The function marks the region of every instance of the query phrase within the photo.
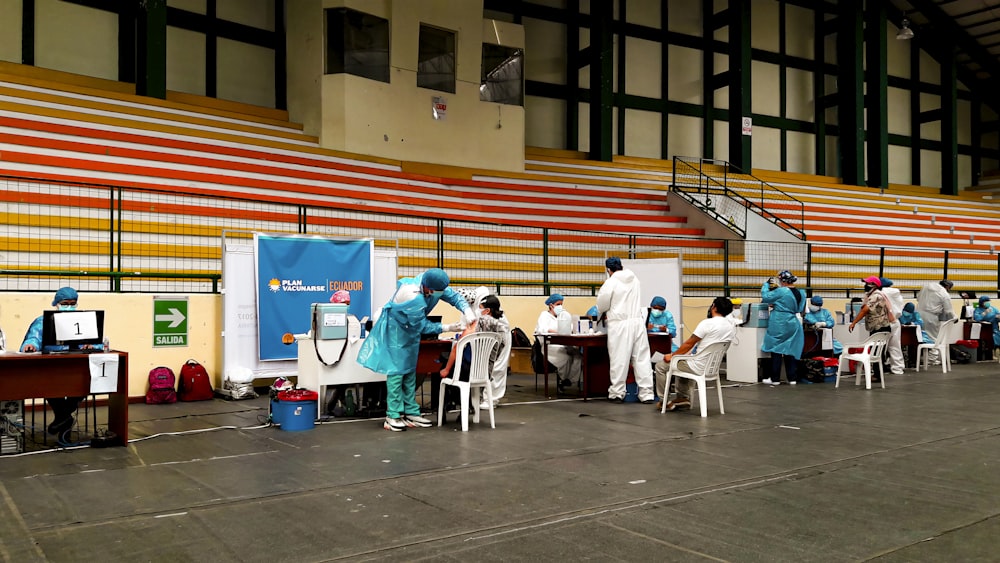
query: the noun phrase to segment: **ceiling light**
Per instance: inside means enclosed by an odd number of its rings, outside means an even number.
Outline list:
[[[907,18],[903,18],[900,28],[896,36],[896,40],[909,40],[914,38],[914,32],[909,28],[910,22]]]

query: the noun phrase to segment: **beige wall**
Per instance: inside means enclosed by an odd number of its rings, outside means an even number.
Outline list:
[[[419,0],[367,2],[344,0],[322,0],[290,5],[288,23],[289,51],[302,54],[300,59],[289,65],[289,109],[293,119],[301,119],[308,133],[318,129],[321,145],[327,148],[394,159],[504,170],[522,171],[524,162],[524,111],[522,107],[483,102],[479,100],[482,42],[497,43],[497,35],[503,45],[523,48],[525,44],[523,27],[505,22],[484,22],[482,3],[457,0]],[[345,6],[390,20],[390,83],[384,83],[346,74],[323,75],[323,8]],[[456,32],[456,93],[439,92],[416,87],[417,50],[420,24],[427,24]],[[445,119],[433,119],[432,97],[445,97],[447,110]]]
[[[118,80],[118,17],[115,13],[90,8],[57,0],[35,0],[35,66],[112,80]]]
[[[0,3],[0,60],[18,63],[22,63],[22,51],[21,47],[22,35],[21,31],[22,25],[22,0],[5,0]]]
[[[168,90],[199,95],[205,95],[206,91],[206,38],[205,34],[168,26],[167,31],[167,69],[166,84]]]
[[[144,397],[149,370],[160,365],[170,367],[176,375],[185,361],[192,358],[202,363],[213,378],[213,386],[217,387],[221,384],[222,361],[221,337],[222,299],[219,295],[188,295],[189,327],[189,347],[152,348],[153,296],[144,294],[121,294],[81,293],[79,303],[81,309],[105,310],[105,332],[113,349],[129,352],[129,397]],[[18,349],[31,322],[46,309],[51,309],[52,293],[4,293],[0,313],[0,324],[5,332],[8,349]]]

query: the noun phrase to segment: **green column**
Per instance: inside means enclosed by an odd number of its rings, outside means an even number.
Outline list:
[[[714,98],[715,90],[714,51],[711,46],[715,29],[714,0],[702,0],[703,36],[706,48],[702,51],[703,61],[703,106],[704,110],[703,123],[703,142],[702,157],[709,159],[714,158]]]
[[[750,0],[730,0],[728,9],[729,49],[729,69],[728,73],[729,101],[729,117],[728,121],[729,139],[729,162],[746,172],[750,172],[752,168],[751,155],[751,136],[743,134],[743,118],[752,116],[751,83],[751,55]],[[706,51],[706,56],[710,56],[710,52]]]
[[[957,195],[958,191],[958,172],[957,168],[958,146],[957,117],[957,63],[954,49],[949,44],[942,55],[941,66],[942,107],[941,124],[941,172],[942,194]]]
[[[590,65],[589,135],[590,143],[590,158],[599,161],[612,161],[613,62],[613,54],[612,29],[614,14],[613,0],[593,0],[591,4]]]
[[[166,0],[145,0],[139,3],[137,41],[139,49],[137,60],[139,68],[136,79],[136,94],[162,99],[166,99],[166,19],[167,9]]]
[[[840,173],[844,183],[854,185],[863,185],[864,175],[864,140],[862,28],[863,24],[861,0],[842,0],[838,5],[837,42],[838,86],[838,115],[841,168]]]
[[[888,187],[888,127],[887,104],[887,22],[886,5],[881,2],[868,2],[865,11],[865,29],[864,33],[866,58],[865,79],[867,87],[866,105],[867,113],[867,186],[883,188]]]

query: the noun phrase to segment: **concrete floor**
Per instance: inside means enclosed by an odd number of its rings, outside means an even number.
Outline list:
[[[389,433],[375,420],[336,422],[298,433],[273,429],[229,429],[135,441],[126,448],[84,449],[0,459],[0,555],[6,561],[324,561],[337,559],[412,561],[600,560],[605,561],[1000,561],[1000,365],[959,365],[948,376],[936,371],[890,376],[885,390],[825,384],[772,387],[745,385],[725,389],[726,414],[721,416],[713,399],[706,420],[693,411],[661,414],[649,405],[570,400],[546,401],[533,390],[533,376],[513,376],[508,404],[497,410],[497,429],[481,424],[462,434],[453,414],[446,427]],[[254,427],[266,412],[266,399],[130,407],[132,438],[221,426]]]

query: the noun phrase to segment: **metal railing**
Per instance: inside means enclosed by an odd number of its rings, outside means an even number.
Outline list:
[[[790,233],[800,240],[806,240],[805,227],[804,204],[792,196],[725,161],[690,157],[673,157],[673,191],[691,202],[742,237],[747,235],[747,212],[752,212]],[[743,209],[742,214],[738,212],[739,207]]]
[[[997,254],[876,246],[710,239],[595,232],[462,221],[415,215],[389,215],[318,205],[267,202],[245,197],[223,197],[189,193],[9,178],[0,180],[0,291],[50,291],[67,284],[87,292],[137,292],[218,293],[222,269],[222,233],[226,231],[309,234],[374,239],[376,246],[398,248],[399,275],[414,275],[430,267],[446,268],[457,286],[488,285],[503,295],[546,295],[555,291],[570,295],[593,295],[604,281],[604,257],[614,254],[625,258],[681,258],[685,296],[758,296],[761,282],[784,268],[800,276],[799,287],[821,294],[850,296],[861,289],[860,278],[876,274],[894,279],[896,288],[915,291],[926,283],[950,277],[956,289],[996,295],[1000,268]]]

